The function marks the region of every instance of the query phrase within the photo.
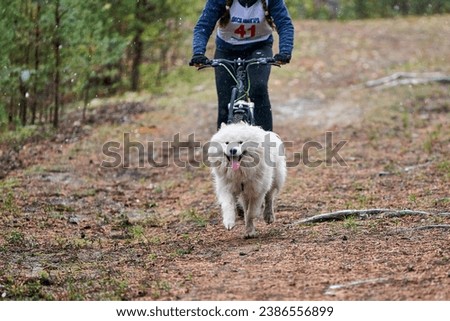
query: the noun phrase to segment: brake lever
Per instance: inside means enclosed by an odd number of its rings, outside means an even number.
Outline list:
[[[276,61],[272,58],[265,58],[263,61],[264,64],[269,64],[274,66],[281,67],[282,64]]]

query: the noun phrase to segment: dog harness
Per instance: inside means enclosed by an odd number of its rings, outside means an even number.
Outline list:
[[[266,20],[264,10],[261,1],[258,1],[250,7],[245,7],[240,4],[239,1],[233,1],[233,3],[229,10],[230,10],[230,22],[224,27],[218,27],[217,36],[224,41],[230,44],[235,45],[248,44],[267,40],[272,34],[272,29]]]

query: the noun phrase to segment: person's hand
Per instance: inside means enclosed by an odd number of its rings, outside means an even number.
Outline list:
[[[190,63],[189,64],[190,66],[194,66],[199,67],[206,64],[208,62],[208,58],[205,55],[201,54],[194,54],[191,59]]]
[[[275,61],[280,64],[285,64],[289,63],[291,59],[291,55],[286,53],[279,53],[275,55],[274,58]]]

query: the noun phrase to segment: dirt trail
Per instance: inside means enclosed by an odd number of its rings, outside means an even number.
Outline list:
[[[326,131],[332,132],[334,144],[343,140],[347,142],[340,152],[347,165],[308,167],[301,163],[289,168],[288,181],[279,198],[276,221],[270,225],[257,221],[258,238],[242,239],[243,221],[230,232],[223,228],[208,168],[201,166],[147,166],[145,158],[133,151],[130,168],[100,166],[105,159],[101,146],[110,139],[123,139],[126,132],[133,141],[154,142],[156,146],[155,160],[171,151],[162,142],[172,140],[177,132],[184,139],[192,132],[203,143],[214,133],[215,103],[198,105],[193,96],[180,106],[161,107],[156,99],[107,105],[92,111],[91,122],[84,126],[73,125],[78,116],[66,122],[67,127],[50,140],[39,140],[25,145],[16,156],[19,163],[1,182],[0,297],[6,300],[99,300],[450,300],[450,216],[436,214],[450,212],[449,180],[450,176],[449,85],[435,84],[378,91],[361,86],[364,82],[407,68],[419,71],[434,70],[450,73],[450,41],[441,28],[449,28],[447,17],[342,23],[338,22],[302,22],[297,25],[299,46],[303,48],[291,65],[272,74],[271,92],[276,130],[283,139],[292,143],[288,150],[288,159],[295,164],[293,154],[302,150],[303,143],[314,140],[326,147]],[[431,213],[393,217],[349,217],[342,220],[303,225],[292,224],[300,219],[331,211],[368,208],[415,209]],[[312,160],[324,160],[325,149],[311,153]],[[144,161],[145,168],[138,168],[139,160]],[[182,151],[181,161],[190,157]]]

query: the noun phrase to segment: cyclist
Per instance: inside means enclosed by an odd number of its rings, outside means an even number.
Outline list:
[[[282,65],[290,62],[293,48],[294,28],[284,0],[207,0],[202,13],[194,29],[193,36],[193,55],[190,63],[198,67],[206,63],[208,59],[205,55],[207,43],[218,21],[219,25],[215,42],[216,46],[214,58],[219,59],[247,59],[273,56],[273,32],[275,28],[279,36],[279,53],[274,56],[275,60]],[[251,86],[249,94],[250,98],[255,104],[255,125],[259,126],[268,131],[272,131],[272,114],[268,91],[268,83],[270,72],[270,65],[254,65],[249,68],[249,74]],[[215,68],[215,77],[218,100],[218,115],[217,126],[227,122],[228,112],[228,104],[234,80],[224,68]]]

